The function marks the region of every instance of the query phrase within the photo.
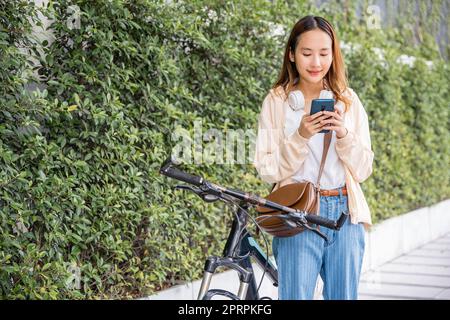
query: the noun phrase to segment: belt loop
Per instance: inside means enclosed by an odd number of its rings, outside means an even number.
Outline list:
[[[342,192],[343,187],[339,187],[341,188],[338,188],[339,196],[340,200],[342,200],[343,196],[343,190]]]

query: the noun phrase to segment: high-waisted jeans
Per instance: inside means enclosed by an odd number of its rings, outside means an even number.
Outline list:
[[[273,242],[273,251],[278,266],[279,286],[279,299],[288,300],[313,299],[317,279],[319,274],[324,282],[323,295],[325,300],[344,299],[357,299],[357,293],[365,245],[365,233],[363,224],[352,224],[349,216],[343,227],[338,231],[331,230],[324,227],[319,228],[328,237],[329,243],[310,230],[306,230],[292,237],[274,237]],[[343,210],[348,212],[348,198],[340,192],[339,196],[320,197],[320,215],[333,220],[337,220]]]

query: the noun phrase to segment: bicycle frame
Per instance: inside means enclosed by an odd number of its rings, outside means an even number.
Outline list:
[[[209,299],[215,295],[225,295],[232,299],[237,299],[256,300],[260,299],[256,281],[250,257],[254,257],[259,266],[264,270],[265,269],[274,286],[278,286],[278,274],[276,268],[246,229],[247,221],[247,215],[245,211],[249,206],[244,203],[237,211],[226,243],[224,249],[222,257],[215,256],[211,256],[207,258],[205,265],[203,278],[197,299]],[[224,266],[230,267],[239,273],[240,284],[237,296],[231,295],[226,291],[219,289],[209,289],[212,277],[218,267]],[[244,235],[242,239],[239,239]]]

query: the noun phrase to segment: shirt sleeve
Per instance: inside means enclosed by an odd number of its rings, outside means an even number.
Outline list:
[[[255,155],[253,164],[263,180],[269,183],[276,183],[285,179],[291,176],[300,169],[308,154],[307,139],[301,136],[297,130],[288,137],[284,137],[283,131],[282,127],[277,126],[277,118],[285,111],[279,109],[284,107],[281,98],[276,97],[270,92],[263,101],[261,112],[259,116]]]
[[[349,108],[354,108],[355,122],[355,127],[354,131],[348,129],[347,135],[343,138],[336,140],[336,151],[339,157],[347,167],[355,180],[360,183],[366,180],[371,174],[374,154],[371,148],[371,141],[369,129],[368,116],[358,96],[352,90],[353,100],[351,107]]]

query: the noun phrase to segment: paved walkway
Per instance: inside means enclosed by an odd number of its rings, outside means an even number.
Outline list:
[[[359,290],[359,300],[376,299],[450,299],[450,233],[441,237],[395,259],[381,266],[375,270],[367,272],[362,275]]]

